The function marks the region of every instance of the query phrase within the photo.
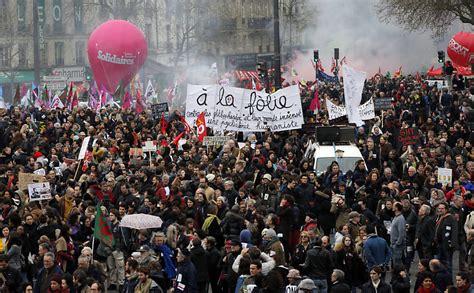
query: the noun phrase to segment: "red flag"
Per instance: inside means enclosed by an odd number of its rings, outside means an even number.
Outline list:
[[[84,172],[86,172],[89,166],[89,163],[92,161],[93,157],[93,153],[88,150],[86,150],[86,151],[83,163],[82,170]]]
[[[139,90],[137,90],[136,97],[136,113],[139,114],[143,112],[144,111],[144,107],[142,98],[141,94]]]
[[[178,146],[178,143],[179,141],[185,133],[186,132],[181,132],[173,141],[172,143],[177,146]]]
[[[178,114],[179,116],[180,121],[182,122],[185,128],[185,132],[188,133],[191,131],[191,128],[187,122],[184,117]]]
[[[126,110],[126,109],[130,108],[131,104],[131,100],[130,95],[128,91],[126,91],[125,96],[123,100],[122,109]]]
[[[164,135],[165,134],[168,127],[168,122],[165,120],[164,115],[163,113],[160,121],[161,133]]]
[[[416,74],[416,83],[421,84],[422,83],[422,79],[420,74],[418,71]]]
[[[65,107],[70,107],[71,103],[72,103],[73,89],[73,82],[71,82],[70,85],[69,91],[67,95],[67,99],[65,105],[67,106]]]
[[[393,77],[395,78],[399,78],[401,76],[402,72],[402,66],[400,66],[399,69],[394,72]]]
[[[311,101],[309,108],[310,111],[313,111],[317,109],[320,109],[320,105],[318,89],[317,86],[315,88],[314,97]]]
[[[203,141],[205,136],[207,136],[207,132],[205,118],[205,113],[203,112],[201,112],[196,121],[197,131],[198,137],[198,141],[201,142]]]
[[[78,100],[77,91],[76,93],[75,91],[73,96],[70,110],[74,109],[74,108],[78,107],[79,102]]]

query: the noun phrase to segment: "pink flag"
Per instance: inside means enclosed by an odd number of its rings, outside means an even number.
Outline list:
[[[131,102],[130,95],[128,91],[126,91],[125,96],[123,100],[122,109],[126,110],[127,109],[131,107]]]

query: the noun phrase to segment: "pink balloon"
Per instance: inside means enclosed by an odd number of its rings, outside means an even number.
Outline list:
[[[90,36],[88,43],[88,56],[95,80],[100,90],[104,86],[110,92],[114,92],[122,80],[124,86],[128,85],[132,79],[140,69],[146,60],[148,51],[147,43],[143,34],[140,29],[130,22],[122,20],[111,20],[102,24],[94,30]]]
[[[458,65],[465,67],[471,66],[472,63],[474,63],[474,34],[467,32],[459,32],[454,35],[448,44],[447,53],[452,62]]]

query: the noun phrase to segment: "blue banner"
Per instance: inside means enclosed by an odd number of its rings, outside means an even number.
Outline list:
[[[323,72],[318,70],[317,78],[321,81],[333,83],[337,83],[338,81],[338,80],[337,76],[331,76]]]

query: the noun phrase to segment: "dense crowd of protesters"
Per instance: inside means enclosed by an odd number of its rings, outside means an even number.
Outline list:
[[[0,220],[3,225],[0,237],[0,292],[104,292],[108,289],[123,292],[245,292],[354,292],[358,289],[369,292],[469,292],[474,266],[474,184],[474,161],[473,136],[467,120],[474,100],[474,88],[461,78],[453,78],[453,89],[439,89],[409,78],[368,80],[362,99],[393,97],[392,107],[356,131],[353,140],[365,158],[343,174],[335,160],[320,177],[313,169],[313,160],[304,156],[308,141],[315,135],[302,130],[248,134],[230,134],[227,142],[221,147],[204,147],[192,132],[184,134],[185,143],[176,145],[172,141],[186,129],[177,110],[171,113],[164,133],[159,120],[153,120],[149,112],[136,115],[133,111],[106,107],[97,112],[84,108],[69,110],[23,109],[14,107],[0,114]],[[19,173],[43,174],[51,187],[51,200],[29,201],[28,190],[19,190]],[[136,230],[119,226],[123,217],[134,212],[159,216],[164,222],[160,229]],[[112,248],[93,238],[97,206],[109,220],[114,239]],[[419,127],[421,136],[417,145],[399,146],[397,130],[415,126]],[[343,102],[342,84],[319,84],[320,97]],[[318,112],[306,111],[304,120],[313,127],[329,124],[324,106]],[[130,148],[140,148],[146,140],[155,140],[158,146],[157,153],[134,155]],[[453,183],[443,186],[438,182],[437,167],[452,168]],[[315,87],[309,82],[301,87],[303,109],[308,108]],[[86,163],[77,159],[83,141],[87,136],[91,137],[88,149],[91,155]],[[453,254],[459,250],[459,272],[453,276]],[[416,258],[419,270],[409,270]],[[416,274],[416,284],[409,283],[412,274]],[[391,270],[391,279],[385,278],[387,270]]]

